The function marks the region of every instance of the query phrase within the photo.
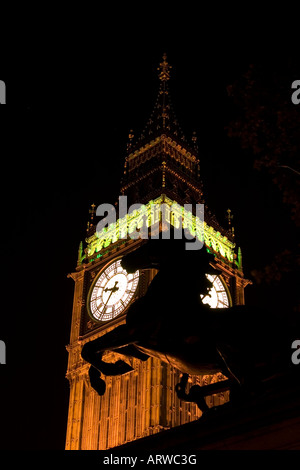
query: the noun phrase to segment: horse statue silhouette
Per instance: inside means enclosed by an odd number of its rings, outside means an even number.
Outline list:
[[[145,295],[132,303],[127,311],[126,322],[100,337],[85,344],[82,349],[82,358],[91,364],[89,375],[91,386],[101,395],[105,394],[106,383],[101,377],[101,373],[109,376],[124,374],[132,370],[131,366],[122,360],[112,363],[103,362],[103,352],[113,351],[145,361],[150,357],[155,357],[177,368],[183,374],[181,381],[176,387],[177,396],[183,400],[195,402],[204,413],[209,410],[203,397],[226,390],[231,390],[230,401],[236,397],[251,395],[261,387],[263,379],[284,368],[290,360],[285,353],[290,351],[289,332],[283,332],[282,322],[275,322],[273,313],[256,308],[243,306],[235,306],[227,308],[212,308],[202,301],[209,293],[212,285],[205,274],[219,274],[213,265],[214,255],[208,253],[205,247],[194,251],[186,250],[187,240],[183,237],[178,239],[151,239],[122,258],[121,265],[129,273],[133,273],[137,270],[154,269],[158,270]],[[202,386],[194,385],[187,394],[186,387],[189,375],[215,374],[220,372],[228,379],[213,384]]]

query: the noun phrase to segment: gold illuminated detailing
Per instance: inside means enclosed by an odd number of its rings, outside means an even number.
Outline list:
[[[134,138],[134,134],[132,128],[129,132],[128,136],[128,140],[129,140],[127,144],[127,151],[129,151],[132,146],[132,143]]]
[[[233,214],[232,216],[231,211],[230,209],[227,209],[227,214],[228,214],[227,216],[228,224],[231,225],[231,222],[233,218]]]
[[[162,153],[163,153],[180,163],[185,169],[195,173],[199,162],[198,158],[168,136],[162,133],[162,135],[153,140],[146,145],[128,155],[126,162],[128,172],[134,171],[138,166]]]
[[[166,59],[167,59],[167,55],[165,53],[163,56],[163,62],[160,63],[160,65],[157,70],[159,71],[159,79],[164,82],[169,80],[170,78],[170,68],[171,70],[172,66],[170,66]]]
[[[229,209],[227,209],[227,215],[228,225],[233,237],[235,236],[234,229],[234,227],[232,225],[232,221],[234,216],[231,214],[231,210]]]
[[[200,187],[192,185],[189,181],[181,176],[175,171],[171,169],[167,166],[166,167],[166,171],[167,171],[171,174],[175,176],[181,181],[187,184],[190,188],[199,193],[202,194],[202,191],[198,188]]]
[[[90,215],[90,219],[92,223],[95,213],[95,209],[96,205],[94,203],[92,204],[91,205],[91,209],[89,211]]]
[[[226,237],[205,222],[201,224],[198,217],[187,211],[175,201],[173,201],[163,194],[162,195],[130,213],[93,235],[87,239],[87,254],[89,258],[95,254],[99,253],[96,257],[101,255],[101,250],[105,250],[105,248],[121,239],[125,239],[133,233],[144,228],[148,228],[153,226],[161,221],[161,214],[164,214],[165,221],[178,229],[182,220],[182,226],[188,230],[190,234],[205,244],[206,247],[215,252],[219,253],[222,257],[227,258],[229,262],[233,262],[235,245]],[[165,210],[161,211],[162,204]]]
[[[165,177],[166,163],[164,160],[162,163],[162,188],[165,188]]]
[[[86,230],[88,233],[93,226],[94,217],[96,213],[95,209],[96,207],[96,205],[95,204],[91,204],[91,209],[89,209],[90,219],[87,223],[87,228]]]
[[[137,178],[133,181],[122,187],[121,190],[122,194],[129,188],[132,186],[136,185],[138,183],[147,178],[151,175],[158,171],[158,168],[154,168],[154,169],[146,173],[142,176],[138,178]]]
[[[197,141],[198,141],[196,132],[194,130],[192,136],[192,141],[195,148],[198,149],[198,145]]]
[[[169,168],[170,167],[166,164],[162,166],[162,167],[166,174],[166,172],[168,172],[184,183],[191,189],[200,194],[199,195],[199,196],[203,194],[201,189],[197,186],[193,185],[191,182],[180,175],[175,171]],[[158,171],[158,167],[154,169],[137,178],[121,188],[122,195],[123,194],[131,187],[134,186],[138,183],[147,178],[151,175]],[[165,181],[164,178],[163,181]]]

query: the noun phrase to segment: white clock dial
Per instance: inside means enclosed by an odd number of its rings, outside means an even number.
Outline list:
[[[208,305],[213,308],[227,308],[230,306],[229,297],[225,286],[219,276],[215,275],[206,274],[207,279],[212,282],[213,286],[209,291],[207,295],[201,295],[202,302]]]
[[[91,290],[88,303],[89,314],[96,321],[104,322],[114,318],[124,311],[132,299],[137,289],[139,277],[139,271],[137,271],[133,274],[129,274],[121,266],[121,260],[119,259],[111,264],[99,274],[94,283]]]

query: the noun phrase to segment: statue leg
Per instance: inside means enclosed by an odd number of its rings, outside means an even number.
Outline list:
[[[103,396],[105,392],[106,388],[106,384],[105,384],[104,380],[101,379],[101,374],[98,369],[97,369],[93,366],[92,365],[89,369],[89,375],[90,383],[92,387],[98,394],[98,395]]]
[[[125,361],[119,360],[115,363],[108,363],[102,360],[103,354],[106,351],[119,350],[120,353],[131,355],[140,359],[145,360],[149,357],[140,352],[135,348],[133,343],[137,342],[137,338],[135,338],[136,330],[130,328],[126,325],[121,325],[101,337],[87,343],[83,347],[81,353],[82,358],[93,366],[89,370],[89,374],[91,386],[96,390],[99,395],[103,395],[105,391],[105,383],[101,378],[101,372],[105,375],[113,376],[124,374],[133,370]]]
[[[188,402],[195,402],[200,410],[204,413],[205,412],[209,409],[209,408],[202,393],[201,392],[201,388],[203,387],[197,386],[193,386],[187,394],[185,390],[188,380],[188,374],[184,373],[182,376],[181,380],[175,387],[176,392],[179,399]]]
[[[210,408],[208,406],[206,402],[205,397],[216,393],[220,393],[229,390],[232,384],[232,381],[228,379],[226,380],[207,385],[202,386],[194,385],[190,388],[189,393],[185,391],[188,379],[188,374],[183,374],[180,383],[177,384],[175,388],[178,398],[184,401],[196,403],[199,409],[204,413],[208,412]]]

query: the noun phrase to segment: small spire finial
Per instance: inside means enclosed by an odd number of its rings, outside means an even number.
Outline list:
[[[167,61],[167,56],[165,52],[163,55],[163,62],[161,62],[157,70],[160,72],[159,75],[159,79],[164,82],[164,81],[168,81],[170,78],[170,69],[172,68]]]
[[[91,209],[89,209],[90,217],[90,221],[93,222],[94,216],[96,211],[95,210],[96,205],[94,203],[92,204],[91,205]]]
[[[132,146],[132,143],[134,138],[134,134],[132,128],[129,132],[128,136],[127,151],[129,151]]]
[[[228,213],[227,217],[229,229],[231,232],[233,237],[235,236],[234,231],[234,227],[232,225],[232,220],[234,216],[231,214],[231,210],[229,209],[227,209],[227,215]]]
[[[229,226],[231,225],[231,222],[233,218],[233,214],[232,216],[231,211],[230,209],[227,209],[227,215],[228,213],[227,218]]]
[[[94,217],[96,213],[95,209],[96,207],[95,203],[91,204],[91,208],[89,209],[90,219],[87,223],[87,230],[86,228],[87,233],[90,233],[94,226]]]
[[[193,131],[192,139],[192,143],[195,151],[198,153],[198,140],[196,131]]]

